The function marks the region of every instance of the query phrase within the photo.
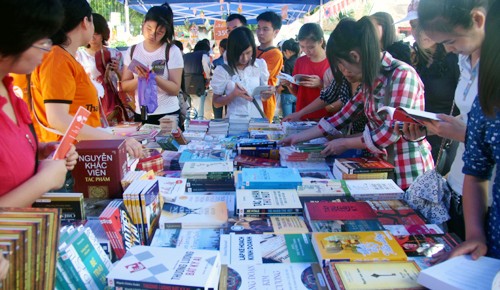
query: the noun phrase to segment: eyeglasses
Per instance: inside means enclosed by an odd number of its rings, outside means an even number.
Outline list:
[[[32,45],[32,47],[45,51],[50,52],[53,45],[53,43],[51,39],[46,39],[36,45]]]

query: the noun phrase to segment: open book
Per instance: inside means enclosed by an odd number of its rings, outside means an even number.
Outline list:
[[[378,111],[378,113],[385,112],[389,115],[392,120],[401,121],[401,122],[410,123],[422,124],[421,121],[440,120],[435,113],[423,111],[402,107],[398,107],[396,108],[388,106],[382,106]]]
[[[428,268],[420,272],[417,282],[430,289],[493,289],[492,287],[495,277],[500,270],[500,260],[487,257],[482,257],[475,261],[473,261],[470,256],[466,255],[453,258],[444,262]]]
[[[297,84],[302,81],[308,78],[310,76],[303,74],[297,74],[293,76],[290,75],[282,72],[280,72],[278,76],[277,75],[278,79],[281,79],[286,80],[294,84]]]

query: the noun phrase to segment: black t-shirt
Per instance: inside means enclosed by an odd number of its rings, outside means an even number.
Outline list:
[[[298,55],[294,55],[287,59],[285,58],[284,62],[283,71],[283,72],[292,76],[295,64],[295,63],[298,57],[296,56]],[[284,90],[280,93],[285,94],[291,94],[287,87],[284,87]]]

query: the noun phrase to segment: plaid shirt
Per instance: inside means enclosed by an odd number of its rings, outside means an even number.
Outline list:
[[[394,146],[394,160],[396,181],[400,187],[404,189],[408,188],[415,179],[425,171],[434,167],[434,163],[430,151],[430,144],[425,140],[418,142],[406,142],[393,127],[394,121],[385,119],[377,113],[378,109],[385,105],[384,100],[389,79],[392,75],[392,81],[391,96],[387,106],[398,107],[406,107],[419,110],[425,110],[424,93],[424,86],[414,69],[405,63],[400,63],[391,74],[391,67],[396,65],[396,61],[387,51],[382,58],[382,71],[375,80],[372,88],[373,96],[365,97],[365,90],[361,90],[336,114],[327,120],[339,131],[352,117],[364,112],[368,120],[364,134],[365,142],[369,150],[376,154],[387,155],[386,147]]]

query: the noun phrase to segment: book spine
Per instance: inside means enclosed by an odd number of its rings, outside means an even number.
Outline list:
[[[298,215],[302,215],[303,212],[302,209],[238,209],[236,214],[240,217],[252,217],[265,218],[269,218],[273,216],[283,216]]]
[[[216,187],[201,187],[203,186],[197,187],[186,187],[186,192],[203,192],[208,191],[215,192],[219,192],[234,191],[235,189],[234,185],[232,186],[224,187],[220,186]]]
[[[388,173],[386,172],[377,172],[373,173],[366,173],[352,174],[342,173],[342,179],[345,180],[357,180],[376,179],[387,179],[388,177]]]
[[[150,289],[173,290],[197,290],[204,289],[204,287],[183,286],[177,285],[170,285],[166,284],[156,283],[137,281],[132,281],[121,279],[110,279],[108,282],[108,286],[115,287],[119,287],[124,290],[128,289],[132,290],[133,289]]]
[[[302,185],[301,182],[288,182],[282,181],[280,182],[278,181],[262,182],[254,181],[246,181],[248,182],[243,182],[243,185],[245,189],[297,189],[298,186]]]

